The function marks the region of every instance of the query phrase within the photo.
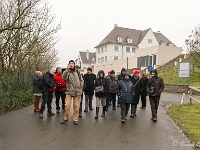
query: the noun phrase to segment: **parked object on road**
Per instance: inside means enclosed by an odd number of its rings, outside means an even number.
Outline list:
[[[130,81],[130,77],[131,77],[129,73],[124,73],[124,79],[119,82],[117,89],[118,89],[118,93],[117,94],[119,98],[119,101],[121,109],[121,115],[122,123],[125,123],[125,121],[127,117],[130,106],[131,102],[132,104],[134,93],[135,95],[134,87],[133,83]]]
[[[38,71],[37,72],[36,70],[35,75],[32,80],[33,86],[33,92],[35,100],[34,101],[34,112],[39,112],[39,102],[42,97],[43,87],[43,79],[42,72]]]
[[[83,78],[84,80],[84,85],[85,101],[85,108],[84,112],[88,112],[88,106],[90,110],[93,110],[92,106],[92,102],[94,94],[94,84],[96,77],[96,75],[92,73],[92,68],[89,67],[87,70],[87,74],[85,74]]]
[[[142,72],[141,76],[140,89],[140,93],[142,105],[140,108],[145,109],[146,109],[146,104],[147,90],[148,79],[146,73],[144,72]]]
[[[133,72],[133,76],[130,78],[132,79],[130,79],[134,86],[135,90],[135,95],[133,96],[133,100],[131,106],[131,113],[130,117],[133,118],[136,116],[137,106],[139,102],[140,90],[141,79],[139,77],[139,70],[134,70]]]
[[[39,113],[39,117],[42,118],[43,118],[43,111],[45,110],[45,106],[47,103],[47,108],[48,108],[47,112],[47,116],[52,116],[56,114],[52,113],[52,109],[51,105],[52,103],[53,93],[56,87],[55,88],[55,83],[53,78],[55,71],[55,69],[50,69],[45,75],[44,73],[43,80],[43,99]]]
[[[66,93],[65,95],[66,89],[66,82],[62,77],[62,69],[61,67],[57,67],[56,69],[56,73],[54,75],[54,79],[56,87],[55,91],[56,103],[56,112],[59,113],[60,107],[59,103],[60,101],[60,97],[62,101],[62,109],[65,110],[65,101]]]
[[[64,117],[61,123],[64,123],[69,119],[71,104],[73,98],[73,109],[74,107],[73,120],[75,125],[78,125],[79,110],[80,104],[80,100],[83,90],[82,92],[83,86],[83,80],[80,73],[75,66],[75,62],[72,60],[70,60],[66,70],[63,73],[63,79],[66,80],[66,95],[65,108]]]
[[[95,87],[99,87],[101,86],[103,87],[103,91],[101,92],[99,92],[95,93],[96,101],[96,114],[95,119],[99,119],[98,118],[100,107],[100,102],[103,108],[103,111],[101,117],[105,117],[106,103],[106,81],[105,74],[103,70],[100,70],[97,75],[97,77],[95,81]]]
[[[160,77],[158,77],[158,73],[156,69],[151,71],[152,78],[149,79],[147,86],[147,90],[149,94],[149,98],[151,107],[152,115],[152,120],[155,122],[157,122],[157,115],[158,107],[162,91],[163,91],[164,87],[164,82],[162,78]]]

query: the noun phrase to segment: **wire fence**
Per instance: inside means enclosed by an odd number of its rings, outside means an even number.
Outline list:
[[[9,73],[5,73],[7,74],[1,77],[0,86],[0,113],[5,112],[13,109],[20,108],[24,106],[26,106],[32,103],[33,102],[32,85],[32,81],[33,73],[27,72],[20,73],[18,72],[13,72]]]

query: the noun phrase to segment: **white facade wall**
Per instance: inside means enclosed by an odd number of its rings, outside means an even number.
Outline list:
[[[152,46],[156,45],[160,45],[159,44],[151,28],[147,33],[146,35],[138,46],[139,46],[139,50],[140,49]],[[152,43],[149,43],[149,40],[152,40]]]
[[[105,61],[105,57],[107,57],[107,61],[111,61],[115,59],[113,58],[120,59],[128,57],[135,56],[135,54],[136,53],[132,52],[132,48],[134,48],[136,52],[137,51],[137,47],[135,46],[126,45],[118,44],[108,44],[106,45],[105,45],[96,49],[96,63],[99,63],[99,59],[100,59],[100,63],[102,63],[101,59],[104,58],[104,63]],[[130,53],[127,53],[126,51],[126,47],[130,47]],[[115,51],[115,46],[118,46],[118,51]],[[103,47],[103,51],[102,53],[102,49]],[[99,52],[100,50],[100,54]]]

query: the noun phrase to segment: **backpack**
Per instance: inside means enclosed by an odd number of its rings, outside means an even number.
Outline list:
[[[118,84],[118,78],[117,80],[116,76],[114,80],[110,79],[108,82],[108,89],[114,91],[115,91]]]

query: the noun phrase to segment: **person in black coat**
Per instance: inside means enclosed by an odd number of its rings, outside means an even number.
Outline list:
[[[132,82],[130,81],[130,77],[131,77],[128,73],[124,73],[124,79],[119,82],[118,86],[117,90],[118,88],[118,94],[117,94],[119,98],[119,102],[121,107],[121,115],[122,123],[126,123],[125,122],[129,109],[131,103],[132,103],[134,92],[135,94],[134,89],[134,87]]]
[[[84,80],[84,85],[85,101],[85,108],[84,112],[88,112],[88,106],[90,110],[93,110],[92,106],[92,102],[94,94],[94,84],[96,77],[96,75],[92,73],[92,68],[89,67],[87,70],[87,74],[85,74],[83,78]]]
[[[131,113],[130,117],[133,118],[136,116],[137,106],[139,102],[140,87],[140,81],[141,81],[139,77],[139,70],[134,70],[133,75],[131,78],[132,79],[130,79],[134,86],[135,90],[135,95],[133,96],[133,100],[131,106]]]
[[[45,109],[45,105],[47,104],[48,111],[47,116],[52,116],[56,114],[54,113],[52,113],[52,109],[51,105],[53,96],[53,91],[54,91],[56,87],[55,86],[54,78],[52,77],[54,77],[55,69],[50,69],[50,71],[48,71],[45,75],[44,73],[43,80],[43,101],[41,105],[41,107],[39,113],[39,117],[42,118],[43,118],[43,112]]]
[[[143,109],[146,109],[146,104],[147,90],[148,79],[146,73],[144,72],[142,72],[141,77],[140,87],[140,91],[142,106],[139,108]]]
[[[96,103],[96,114],[95,119],[98,119],[99,110],[100,106],[100,102],[101,103],[103,108],[103,112],[101,116],[102,117],[106,116],[105,115],[106,107],[106,89],[107,89],[106,85],[106,81],[105,74],[103,70],[100,70],[98,73],[97,77],[95,81],[95,88],[102,86],[103,86],[103,90],[99,92],[95,91]]]

